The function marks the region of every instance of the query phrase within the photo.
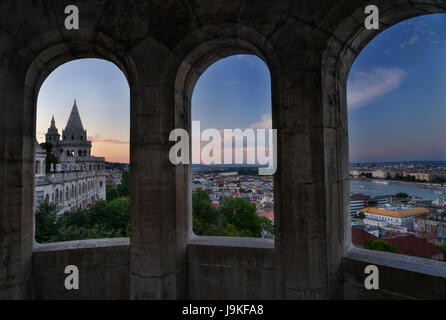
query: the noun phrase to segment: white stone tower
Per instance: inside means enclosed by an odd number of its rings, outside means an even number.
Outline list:
[[[89,157],[91,154],[91,141],[87,141],[87,133],[84,129],[82,123],[79,112],[77,107],[76,100],[74,100],[74,104],[69,118],[67,124],[65,128],[62,132],[62,139],[58,145],[61,158],[72,157]]]

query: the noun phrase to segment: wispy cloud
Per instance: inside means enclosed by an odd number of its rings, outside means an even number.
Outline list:
[[[238,84],[239,83],[241,82],[239,81],[234,81],[232,82],[226,82],[226,85],[229,86],[233,86]]]
[[[424,22],[424,20],[409,20],[405,22],[402,22],[400,26],[401,30],[398,35],[398,38],[395,43],[397,45],[403,50],[410,46],[418,44],[430,44],[435,45],[440,43],[437,37],[437,32],[432,30],[432,25]]]
[[[96,142],[110,144],[129,144],[129,142],[127,141],[118,140],[118,139],[103,138],[98,135],[94,136],[96,137],[89,136],[88,139],[89,140],[93,142]]]
[[[271,129],[272,127],[272,118],[271,114],[266,114],[262,116],[262,120],[261,121],[250,125],[250,128],[257,129]]]
[[[408,46],[416,44],[419,42],[420,38],[417,34],[410,36],[408,39],[399,44],[399,46],[403,49],[404,49]]]
[[[349,109],[360,106],[378,97],[388,93],[400,87],[406,75],[404,70],[397,68],[392,68],[388,69],[382,68],[373,68],[369,71],[363,71],[354,73],[351,77],[351,79],[348,84],[347,96]]]

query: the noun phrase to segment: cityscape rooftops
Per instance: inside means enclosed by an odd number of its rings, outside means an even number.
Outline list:
[[[442,252],[434,245],[425,241],[425,240],[417,238],[413,236],[406,236],[402,237],[394,238],[390,239],[386,239],[386,241],[392,244],[403,254],[420,257],[429,257],[442,254]]]
[[[366,231],[361,228],[355,227],[353,227],[351,228],[352,232],[352,243],[355,245],[362,247],[364,243],[364,241],[369,240],[375,240],[379,239],[379,238]]]
[[[416,208],[404,209],[404,207],[400,207],[398,210],[398,207],[389,207],[385,209],[381,208],[372,208],[368,207],[361,210],[359,211],[362,213],[369,213],[400,218],[411,217],[431,212],[430,211],[430,210],[426,208]]]

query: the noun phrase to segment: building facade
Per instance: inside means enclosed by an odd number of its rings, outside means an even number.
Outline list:
[[[398,206],[400,207],[387,205],[385,209],[383,208],[365,208],[359,211],[365,214],[364,224],[369,225],[375,226],[383,228],[390,226],[397,227],[401,227],[407,229],[406,231],[413,228],[413,221],[414,217],[428,213],[429,213],[429,210],[425,208],[413,208]]]
[[[48,130],[45,141],[52,146],[51,152],[58,159],[59,163],[54,167],[52,163],[48,171],[46,168],[46,153],[36,141],[35,154],[35,206],[44,201],[56,205],[58,214],[68,211],[75,211],[79,209],[84,209],[98,201],[106,199],[106,191],[105,158],[91,156],[91,151],[92,143],[87,138],[87,132],[84,130],[78,109],[75,101],[68,121],[66,126],[62,133],[62,137],[60,136],[56,127],[54,117]]]

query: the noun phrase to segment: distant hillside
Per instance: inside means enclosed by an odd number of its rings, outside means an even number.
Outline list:
[[[106,170],[117,170],[122,171],[126,169],[128,169],[129,165],[130,164],[122,163],[106,162],[105,166]]]

